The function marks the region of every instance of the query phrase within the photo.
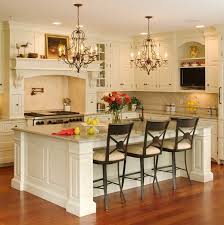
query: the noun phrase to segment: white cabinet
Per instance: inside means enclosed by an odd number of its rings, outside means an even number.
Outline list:
[[[209,93],[216,93],[218,92],[219,82],[219,77],[220,73],[219,68],[219,64],[214,62],[213,64],[212,62],[207,64],[205,72],[206,86],[206,92]]]
[[[0,121],[0,165],[9,163],[13,162],[14,143],[14,133],[12,130],[13,127],[21,127],[21,128],[25,126],[25,121],[21,120],[17,121],[15,120],[13,121]]]
[[[205,56],[206,68],[205,72],[206,84],[206,92],[211,93],[216,93],[218,92],[219,84],[219,79],[220,73],[219,66],[219,43],[218,36],[216,35],[212,36],[206,36],[205,39]]]
[[[96,113],[97,100],[96,93],[94,92],[90,93],[85,94],[87,95],[86,98],[86,113]]]
[[[11,103],[11,115],[9,115],[13,118],[23,118],[24,116],[24,95],[22,94],[12,94]]]
[[[207,119],[199,119],[199,125],[198,123],[199,127],[201,124],[201,126],[210,127],[211,129],[211,148],[212,150],[211,155],[213,160],[217,162],[218,160],[218,124],[217,120]]]
[[[143,91],[165,91],[163,92],[169,91],[173,91],[174,86],[175,87],[173,78],[174,74],[172,70],[174,62],[174,61],[171,56],[173,55],[172,52],[173,51],[172,47],[174,48],[170,39],[166,39],[168,40],[159,41],[158,43],[160,55],[161,55],[163,59],[166,53],[167,54],[171,57],[169,58],[167,63],[158,68],[153,71],[151,71],[149,75],[148,75],[146,71],[141,70],[137,68],[136,67],[134,75],[135,79],[135,86],[136,90]],[[135,48],[140,49],[140,45]]]

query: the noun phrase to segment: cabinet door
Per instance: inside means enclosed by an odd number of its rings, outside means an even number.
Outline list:
[[[24,96],[21,94],[14,94],[12,95],[11,108],[11,117],[14,118],[20,118],[24,117]]]
[[[168,63],[167,65],[163,65],[159,70],[159,74],[157,82],[157,87],[158,87],[160,91],[168,91],[172,89],[173,87],[172,77],[172,73],[170,69]]]
[[[0,92],[2,91],[3,85],[3,77],[4,69],[3,71],[4,61],[4,45],[5,47],[4,42],[4,36],[3,38],[4,34],[3,32],[0,27]]]
[[[134,73],[135,85],[135,89],[138,91],[145,90],[149,89],[149,75],[144,71],[136,68]]]
[[[120,72],[119,70],[120,78],[120,89],[123,90],[130,90],[133,88],[134,82],[134,76],[133,69],[130,64],[131,45],[130,43],[120,43],[119,52],[119,62]]]
[[[205,38],[205,51],[206,65],[208,62],[208,64],[213,62],[217,62],[219,58],[219,45],[218,36],[208,36],[206,37]]]
[[[168,60],[168,57],[169,55],[173,55],[172,53],[173,49],[170,49],[172,45],[172,40],[167,39],[160,42],[159,49],[160,54],[163,59],[165,59],[165,57],[167,57],[168,61],[159,68],[159,75],[157,81],[157,89],[159,89],[161,91],[168,91],[172,90],[173,86],[172,71],[173,58],[171,56]]]
[[[87,93],[86,100],[86,113],[96,113],[96,108],[97,102],[96,93]]]
[[[206,92],[211,93],[216,93],[218,92],[219,82],[219,73],[220,75],[219,68],[219,64],[215,63],[213,64],[208,64],[206,67],[205,77],[206,79]]]
[[[120,48],[119,43],[112,43],[111,46],[111,81],[110,79],[111,85],[112,90],[119,90],[120,86],[120,85],[122,82],[120,75]]]

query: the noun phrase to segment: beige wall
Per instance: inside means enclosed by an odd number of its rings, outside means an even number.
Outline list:
[[[25,89],[24,104],[25,111],[36,110],[63,109],[63,98],[68,97],[68,77],[60,76],[43,76],[39,77],[27,78],[25,80]],[[32,88],[44,88],[44,93],[39,93],[36,95],[31,96],[31,92]]]
[[[25,78],[25,95],[24,97],[25,111],[40,110],[50,110],[54,109],[63,110],[63,98],[69,97],[71,100],[71,110],[74,111],[85,112],[85,80],[77,78],[62,76],[40,76],[42,77]],[[44,88],[44,93],[39,93],[36,95],[31,96],[31,92],[32,88]]]
[[[140,99],[143,104],[145,109],[154,110],[160,110],[164,111],[167,104],[172,104],[174,103],[176,105],[177,111],[187,111],[186,102],[190,100],[194,100],[198,102],[198,106],[202,109],[199,109],[201,113],[206,113],[209,111],[205,108],[212,107],[218,107],[218,98],[217,94],[193,93],[186,93],[178,92],[180,93],[162,92],[126,92],[131,96],[135,96]],[[102,96],[108,93],[99,92],[97,96],[98,101],[101,101]]]
[[[76,78],[71,78],[70,76],[68,84],[69,96],[71,99],[71,109],[72,111],[81,112],[85,112],[85,103],[86,93],[85,89],[86,85],[86,81],[82,79]]]

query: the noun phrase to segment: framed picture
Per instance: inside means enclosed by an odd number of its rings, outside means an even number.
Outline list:
[[[45,53],[47,58],[50,59],[58,59],[59,55],[59,51],[58,51],[60,47],[65,48],[63,47],[68,47],[69,43],[69,36],[57,35],[49,34],[45,34]]]

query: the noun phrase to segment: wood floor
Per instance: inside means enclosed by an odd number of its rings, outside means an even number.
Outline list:
[[[0,225],[74,225],[78,224],[85,225],[220,225],[224,223],[224,166],[213,165],[214,178],[214,182],[203,184],[195,182],[191,187],[185,178],[178,178],[177,183],[177,191],[173,192],[171,186],[171,181],[161,182],[161,194],[153,190],[151,185],[145,186],[145,197],[143,201],[140,200],[140,191],[138,188],[126,191],[125,194],[127,202],[125,206],[122,205],[118,193],[110,194],[110,204],[111,208],[108,213],[103,210],[103,197],[96,198],[97,208],[97,213],[94,215],[87,216],[80,219],[68,213],[66,213],[64,209],[32,195],[27,193],[19,192],[9,187],[13,172],[13,168],[0,168]]]

